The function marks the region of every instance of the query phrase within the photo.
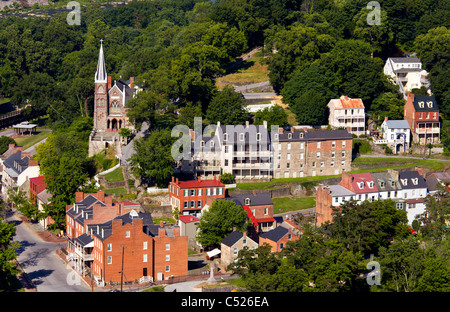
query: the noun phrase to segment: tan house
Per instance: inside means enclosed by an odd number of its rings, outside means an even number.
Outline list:
[[[258,247],[258,243],[253,240],[249,237],[248,237],[246,232],[242,233],[239,232],[234,228],[233,232],[232,232],[226,237],[221,241],[221,264],[226,267],[230,264],[237,258],[239,251],[246,247],[250,249],[255,249]]]

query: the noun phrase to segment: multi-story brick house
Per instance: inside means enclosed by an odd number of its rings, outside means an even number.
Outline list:
[[[231,196],[225,199],[235,202],[238,205],[242,206],[244,210],[246,210],[248,218],[253,224],[255,232],[250,234],[257,242],[257,234],[269,231],[276,227],[276,221],[273,216],[273,202],[269,193],[266,192],[262,193],[258,193],[254,193],[246,194],[239,194]]]
[[[220,182],[220,176],[215,176],[213,180],[205,180],[200,177],[196,180],[184,181],[180,181],[172,176],[172,180],[169,184],[169,200],[174,210],[178,209],[180,214],[184,215],[187,214],[200,215],[202,208],[205,206],[207,198],[217,199],[218,198],[225,198],[225,185]]]
[[[273,145],[274,147],[274,178],[291,178],[307,176],[330,175],[339,174],[344,171],[350,171],[351,167],[352,151],[352,136],[345,130],[324,130],[302,131],[295,131],[292,129],[289,131],[280,130],[280,133],[274,135]]]
[[[30,193],[30,200],[32,201],[36,200],[38,194],[44,190],[46,189],[46,183],[44,180],[44,176],[37,176],[39,177],[34,177],[29,179],[30,185],[29,191]]]
[[[123,265],[123,282],[139,282],[168,279],[172,276],[187,275],[187,258],[188,238],[180,235],[179,226],[172,229],[164,228],[163,224],[155,225],[150,213],[138,212],[140,205],[128,202],[112,203],[112,199],[106,196],[102,190],[94,194],[76,193],[76,203],[66,206],[66,226],[67,250],[70,258],[75,264],[76,269],[84,274],[86,266],[92,270],[94,278],[98,285],[113,284],[121,282]]]
[[[329,112],[329,125],[334,128],[340,128],[342,127],[348,130],[349,132],[358,136],[365,133],[365,108],[363,103],[361,99],[352,99],[346,96],[342,96],[338,99],[331,99],[328,104]]]
[[[423,145],[430,143],[435,144],[440,142],[440,133],[439,110],[438,105],[434,96],[416,96],[410,92],[404,107],[404,119],[408,121],[411,131],[413,142]]]

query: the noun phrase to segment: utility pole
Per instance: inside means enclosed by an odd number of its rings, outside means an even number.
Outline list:
[[[127,246],[121,245],[122,249],[122,262],[121,277],[121,287],[120,292],[123,292],[123,275],[124,259],[124,249],[128,247],[125,247]]]

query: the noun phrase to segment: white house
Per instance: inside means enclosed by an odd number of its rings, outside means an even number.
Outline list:
[[[415,88],[420,88],[424,86],[429,89],[430,84],[427,78],[428,72],[422,69],[422,62],[416,57],[391,57],[387,59],[384,68],[384,74],[392,78],[393,82],[400,86],[400,91],[406,99],[406,94],[411,91]]]
[[[359,136],[360,135],[365,133],[365,108],[363,103],[361,99],[352,99],[346,96],[342,96],[338,99],[331,99],[328,104],[329,112],[329,125],[334,128],[338,128],[342,127],[346,129],[351,133]]]
[[[411,133],[410,129],[409,124],[406,120],[388,120],[387,116],[381,126],[383,141],[387,143],[395,154],[409,151]]]
[[[15,190],[20,187],[31,178],[39,176],[39,166],[36,160],[35,160],[30,157],[30,153],[25,153],[20,150],[18,150],[3,161],[2,184],[2,193],[5,199],[7,197],[7,193],[10,188]]]
[[[426,206],[425,198],[427,195],[427,185],[425,180],[418,171],[408,171],[404,172],[399,172],[399,180],[402,190],[403,199],[406,201],[406,210],[408,219],[408,223],[411,224],[414,219],[416,219],[416,216],[424,213]]]

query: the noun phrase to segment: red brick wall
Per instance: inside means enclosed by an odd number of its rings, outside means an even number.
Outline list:
[[[319,185],[316,192],[316,211],[317,225],[321,225],[327,221],[331,221],[332,217],[331,212],[332,214],[332,207],[331,209],[332,202],[332,198],[330,194],[329,189],[323,186],[324,185]]]
[[[159,236],[154,238],[154,280],[156,280],[158,273],[163,273],[163,279],[172,276],[180,276],[187,275],[188,271],[188,236]],[[166,266],[169,265],[169,271],[166,273]],[[166,250],[166,244],[169,244],[169,250]],[[166,260],[166,255],[169,255],[169,261]]]

